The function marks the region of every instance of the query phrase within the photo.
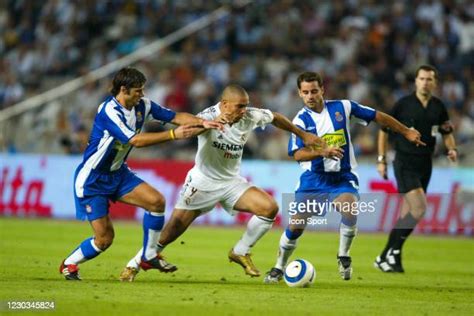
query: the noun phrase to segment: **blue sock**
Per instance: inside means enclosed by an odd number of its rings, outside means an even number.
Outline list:
[[[304,232],[297,232],[299,231],[292,232],[288,226],[285,231],[286,237],[290,240],[295,240],[299,238],[302,234]]]
[[[94,236],[83,241],[80,246],[81,250],[84,255],[84,257],[88,259],[89,260],[94,258],[100,254],[101,252],[99,248],[94,244],[95,245],[91,244],[94,243]]]
[[[71,253],[65,260],[65,265],[72,264],[78,264],[94,258],[99,255],[102,251],[95,245],[94,240],[94,236],[85,240],[73,251]]]
[[[142,260],[146,261],[154,258],[157,254],[157,244],[159,240],[161,230],[164,224],[164,213],[155,213],[145,212],[143,219],[143,230],[144,234],[143,243],[143,247]]]

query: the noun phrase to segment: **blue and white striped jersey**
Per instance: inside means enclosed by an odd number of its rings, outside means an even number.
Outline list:
[[[347,172],[356,168],[357,164],[351,142],[350,133],[350,118],[354,116],[359,119],[362,124],[366,125],[375,118],[376,110],[349,100],[324,100],[325,105],[322,112],[318,113],[305,106],[297,114],[293,120],[294,124],[305,131],[313,133],[324,139],[328,145],[340,147],[344,149],[344,155],[342,159],[337,161],[330,159],[319,157],[311,161],[301,161],[299,163],[303,170],[321,174],[328,174],[336,172]],[[293,156],[294,152],[304,147],[303,141],[297,135],[292,134],[289,141],[288,148],[288,155]]]
[[[137,106],[129,110],[122,106],[115,98],[111,96],[104,101],[99,107],[95,118],[88,145],[85,151],[82,164],[82,168],[87,174],[82,175],[87,177],[90,170],[94,170],[104,173],[118,170],[124,163],[130,151],[132,146],[128,143],[131,138],[140,132],[146,120],[154,119],[169,122],[174,119],[176,113],[166,108],[161,106],[146,98],[142,98]]]

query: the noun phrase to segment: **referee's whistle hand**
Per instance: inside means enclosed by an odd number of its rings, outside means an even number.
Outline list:
[[[387,166],[386,163],[378,163],[377,166],[377,170],[380,175],[383,179],[388,180],[387,170]]]

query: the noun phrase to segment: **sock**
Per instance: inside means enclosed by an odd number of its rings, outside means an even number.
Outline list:
[[[393,241],[392,248],[397,250],[401,250],[403,246],[404,243],[408,237],[413,231],[417,224],[419,220],[413,217],[411,213],[408,213],[402,218],[398,220],[396,225],[395,226],[398,230],[397,238]]]
[[[126,266],[129,267],[134,268],[138,270],[140,269],[139,263],[140,264],[143,252],[143,248],[140,248],[140,249],[134,257],[128,262]]]
[[[143,248],[141,248],[133,258],[128,262],[126,266],[134,268],[138,270],[140,269],[140,264],[142,257],[143,252]],[[163,246],[159,243],[157,243],[157,253],[161,253],[164,250],[165,246]]]
[[[143,232],[144,230],[143,244],[142,259],[146,261],[154,258],[157,254],[157,245],[160,235],[161,230],[164,224],[164,213],[157,213],[145,212],[143,219]]]
[[[357,228],[356,223],[358,218],[351,219],[347,219],[344,217],[342,217],[340,227],[340,240],[339,247],[338,256],[349,256],[349,254],[352,242],[356,234]]]
[[[392,248],[394,243],[399,237],[398,238],[400,230],[394,227],[391,231],[386,245],[381,254],[380,253],[380,258],[383,260],[385,260],[387,254],[390,248]]]
[[[234,253],[238,255],[246,255],[259,239],[272,227],[274,220],[269,218],[253,215],[247,224],[247,229],[240,240],[236,244],[233,249]]]
[[[86,261],[94,258],[99,255],[102,251],[95,245],[94,240],[94,236],[85,240],[67,257],[65,261],[65,265],[82,263]]]
[[[292,232],[288,227],[282,234],[280,239],[278,255],[275,267],[283,271],[287,263],[289,258],[292,254],[296,248],[298,239],[302,234],[302,232]]]

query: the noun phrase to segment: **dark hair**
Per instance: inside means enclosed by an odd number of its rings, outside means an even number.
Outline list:
[[[433,71],[434,73],[435,79],[438,80],[438,73],[437,69],[433,66],[428,64],[425,64],[418,67],[415,74],[415,78],[417,78],[418,74],[419,74],[420,70],[429,71]]]
[[[301,87],[301,83],[304,82],[310,82],[317,81],[320,87],[324,86],[323,85],[323,80],[320,74],[319,74],[315,72],[304,72],[300,74],[297,79],[297,85],[299,90]]]
[[[121,86],[123,86],[128,90],[131,88],[138,88],[143,86],[146,82],[146,78],[144,74],[138,70],[134,68],[130,67],[126,67],[119,70],[114,76],[112,81],[112,85],[111,92],[113,96],[117,96],[120,91]]]

